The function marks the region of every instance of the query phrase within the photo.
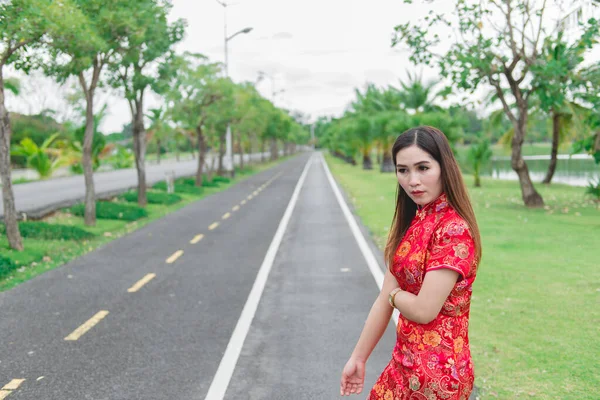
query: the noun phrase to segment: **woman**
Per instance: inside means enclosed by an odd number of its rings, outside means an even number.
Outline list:
[[[468,326],[471,292],[481,254],[481,241],[474,213],[459,168],[444,134],[435,127],[417,127],[399,136],[392,147],[392,156],[396,163],[396,174],[399,184],[395,211],[385,251],[385,257],[388,267],[382,289],[373,305],[355,349],[343,370],[341,381],[341,395],[360,394],[364,386],[365,366],[369,356],[386,329],[394,307],[400,311],[397,327],[397,341],[390,361],[370,392],[368,400],[432,399],[467,400],[473,388],[474,375],[468,340]]]

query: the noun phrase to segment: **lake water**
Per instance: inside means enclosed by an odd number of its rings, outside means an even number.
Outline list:
[[[595,182],[600,178],[600,165],[596,164],[592,156],[579,154],[570,156],[571,155],[558,155],[557,167],[552,182],[558,183],[562,183],[574,186],[587,186],[591,180]],[[518,180],[517,174],[512,170],[511,165],[510,157],[493,157],[484,175],[499,179],[510,180]],[[540,183],[545,177],[551,156],[543,156],[524,156],[530,172],[530,176],[534,183]]]

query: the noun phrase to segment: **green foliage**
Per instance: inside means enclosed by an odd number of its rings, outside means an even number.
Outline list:
[[[135,160],[134,154],[128,149],[122,146],[118,145],[113,148],[114,153],[108,157],[107,156],[106,162],[114,168],[112,169],[122,169],[131,168],[134,166]]]
[[[213,182],[217,182],[217,183],[221,182],[226,183],[230,183],[231,179],[226,177],[220,176],[219,177],[218,175],[213,177]]]
[[[490,160],[492,156],[492,152],[489,141],[483,138],[481,138],[470,146],[467,157],[471,166],[472,166],[475,178],[475,186],[478,187],[480,186],[480,171],[482,166]]]
[[[150,204],[160,204],[169,205],[177,203],[181,201],[182,197],[176,194],[163,193],[159,192],[147,192],[147,202]],[[125,193],[120,197],[126,201],[136,203],[138,200],[138,191],[132,191]]]
[[[587,185],[585,194],[589,195],[594,198],[595,201],[600,202],[600,179],[599,179],[595,182],[590,182],[588,186]]]
[[[136,206],[123,204],[112,202],[103,202],[96,202],[96,217],[99,219],[112,219],[130,221],[135,221],[148,216],[147,212],[144,208]],[[84,216],[85,208],[84,204],[78,204],[70,208],[71,213],[78,216]]]
[[[101,159],[107,149],[106,138],[98,129],[102,121],[106,115],[107,106],[105,103],[100,112],[94,115],[93,135],[92,144],[92,149],[91,153],[92,157],[92,167],[94,171],[100,167],[101,163]],[[83,145],[85,134],[85,124],[74,131],[72,140],[71,140],[68,154],[70,167],[71,171],[77,174],[83,174],[83,168],[82,162],[83,154]]]
[[[60,133],[59,139],[61,140],[67,137],[65,126],[57,122],[49,115],[43,113],[35,115],[27,115],[15,113],[10,113],[10,118],[12,131],[11,140],[11,147],[19,144],[23,139],[28,138],[32,140],[37,146],[41,146],[50,136],[56,133]],[[28,164],[25,156],[14,155],[10,154],[12,163],[20,167],[24,167]]]
[[[34,141],[29,138],[23,139],[18,146],[16,146],[11,150],[11,154],[25,157],[27,161],[27,166],[37,171],[42,179],[51,177],[54,171],[64,163],[64,159],[61,154],[61,150],[56,148],[51,147],[59,134],[56,133],[45,140],[43,144],[39,147]]]
[[[28,238],[46,240],[74,240],[78,241],[91,239],[96,235],[79,227],[73,226],[47,223],[39,221],[24,221],[19,223],[19,229],[21,234],[24,238]],[[5,233],[5,225],[0,223],[0,233]]]
[[[193,185],[183,184],[176,181],[174,184],[174,192],[177,193],[199,195],[203,193],[203,188],[194,186]],[[159,182],[152,186],[152,188],[163,191],[167,191],[167,185],[165,181]]]
[[[0,255],[0,278],[4,278],[18,267],[12,260],[12,259]]]
[[[593,156],[596,163],[600,165],[600,149],[595,149],[595,143],[599,141],[598,137],[600,133],[596,133],[593,135],[578,141],[574,142],[572,147],[571,154],[576,154],[585,151]]]

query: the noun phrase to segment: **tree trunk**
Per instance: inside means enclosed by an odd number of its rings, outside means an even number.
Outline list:
[[[203,170],[205,161],[206,149],[206,143],[205,138],[202,131],[202,121],[196,128],[197,139],[198,145],[198,155],[199,153],[198,161],[198,165],[195,180],[195,184],[198,188],[202,186],[203,174]]]
[[[161,164],[160,163],[160,153],[161,145],[161,141],[157,139],[157,151],[156,155],[157,157],[157,165]]]
[[[24,249],[17,221],[17,213],[14,201],[14,194],[12,188],[10,157],[10,146],[11,128],[8,113],[5,107],[3,72],[3,65],[0,65],[0,177],[2,185],[2,189],[4,213],[4,220],[9,246],[13,249],[20,251]]]
[[[560,114],[553,110],[553,125],[552,140],[551,157],[547,173],[542,183],[546,184],[550,184],[556,169],[557,163],[557,156],[559,143],[560,123]]]
[[[220,136],[219,144],[219,148],[218,169],[218,175],[220,176],[224,176],[223,161],[225,153],[226,141],[226,135],[224,134]]]
[[[523,104],[519,106],[519,118],[516,125],[514,123],[514,133],[512,141],[512,146],[511,165],[513,169],[518,175],[522,193],[522,197],[525,205],[532,208],[537,207],[543,207],[544,203],[542,198],[539,193],[535,190],[530,177],[527,165],[522,156],[522,145],[524,141],[524,137],[526,132],[527,120],[527,104]]]
[[[481,187],[480,176],[480,166],[481,165],[477,164],[474,169],[474,186],[477,187]]]
[[[263,139],[261,139],[261,144],[260,148],[261,156],[260,160],[262,164],[264,162],[265,144],[265,140]]]
[[[240,169],[243,170],[244,168],[244,152],[242,140],[242,135],[240,132],[239,139],[239,146],[240,164]]]
[[[372,161],[369,153],[363,153],[363,169],[365,170],[369,170],[373,169]]]
[[[271,160],[272,161],[276,160],[278,158],[278,154],[277,143],[275,138],[271,138],[270,140],[270,144]]]
[[[79,76],[82,87],[86,97],[86,121],[83,144],[82,164],[83,168],[85,185],[85,207],[84,222],[86,226],[95,226],[96,222],[96,211],[95,192],[93,175],[92,154],[92,148],[94,132],[94,125],[93,104],[95,89],[94,77],[88,89],[86,86],[83,73],[80,73]],[[96,76],[95,70],[93,75]]]
[[[381,167],[380,172],[385,173],[394,173],[396,168],[392,159],[392,155],[387,152],[384,152],[382,158]]]
[[[134,150],[137,174],[138,178],[138,203],[141,207],[145,207],[147,204],[146,185],[145,162],[146,143],[145,138],[145,130],[143,118],[143,90],[139,98],[135,103],[135,112],[133,124],[133,128]]]
[[[594,154],[596,152],[600,152],[600,131],[596,132],[594,145],[593,150]]]

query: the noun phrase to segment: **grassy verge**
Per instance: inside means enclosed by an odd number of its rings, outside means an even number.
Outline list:
[[[87,240],[45,240],[34,238],[23,238],[25,250],[20,252],[9,249],[6,236],[0,231],[0,255],[13,261],[17,267],[12,273],[0,278],[0,291],[4,291],[45,272],[60,266],[97,248],[102,245],[125,235],[142,227],[151,222],[207,196],[224,190],[240,182],[257,173],[281,163],[288,158],[281,158],[277,161],[252,166],[243,170],[236,170],[236,177],[230,182],[221,182],[216,186],[203,188],[202,193],[177,193],[183,200],[172,205],[154,204],[148,204],[146,208],[148,217],[132,222],[122,220],[104,219],[97,219],[96,227],[88,227],[84,225],[83,218],[72,214],[71,209],[60,210],[46,217],[43,221],[50,224],[56,224],[77,227],[94,234],[94,238]],[[126,206],[131,204],[122,195],[113,200]],[[164,196],[164,192],[149,189],[149,193],[156,193]]]
[[[476,385],[482,390],[482,399],[597,399],[600,385],[600,343],[597,339],[600,333],[600,275],[598,246],[600,234],[600,206],[583,196],[583,189],[561,185],[537,186],[547,205],[545,209],[529,210],[522,205],[518,182],[484,180],[482,188],[472,188],[472,177],[466,176],[482,235],[483,258],[474,287],[470,326],[470,338],[476,371]],[[364,171],[359,167],[353,167],[327,155],[327,160],[336,178],[346,190],[363,222],[371,231],[378,245],[382,249],[393,212],[396,182],[393,174],[382,174],[377,171]]]

